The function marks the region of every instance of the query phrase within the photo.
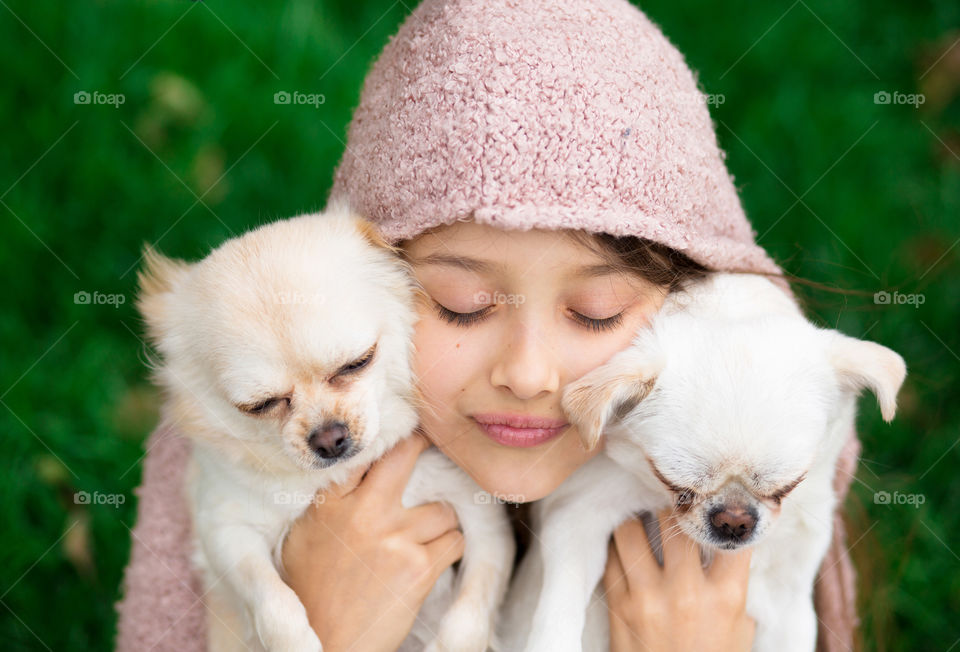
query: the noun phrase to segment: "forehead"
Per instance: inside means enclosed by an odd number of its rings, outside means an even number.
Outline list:
[[[757,462],[767,459],[806,459],[809,449],[817,445],[830,417],[837,389],[827,358],[808,329],[783,321],[726,324],[700,318],[697,323],[674,320],[674,330],[660,340],[665,348],[667,363],[658,381],[657,407],[670,427],[663,429],[664,445],[670,432],[683,432],[685,442],[710,459],[720,459],[730,455]],[[650,437],[656,440],[662,433],[653,427]]]
[[[622,270],[598,253],[571,237],[570,231],[534,229],[525,231],[507,230],[473,222],[460,222],[441,227],[407,242],[405,248],[418,272],[429,269],[446,270],[459,270],[480,276],[492,277],[524,276],[542,273],[573,279],[603,278],[622,274]]]
[[[778,410],[786,409],[802,411],[809,407],[800,403],[799,398],[812,395],[819,396],[829,392],[833,385],[831,372],[827,356],[814,332],[803,322],[793,319],[766,318],[740,321],[715,320],[700,317],[690,319],[674,320],[666,342],[668,370],[685,381],[674,383],[678,390],[700,395],[717,397],[718,410],[735,400],[753,406],[751,411],[762,412],[769,408],[768,402],[776,402]]]
[[[192,315],[199,346],[202,342],[213,365],[225,372],[235,372],[239,368],[249,371],[251,376],[269,377],[277,369],[311,369],[317,366],[337,366],[355,358],[371,346],[390,318],[410,319],[405,299],[390,292],[388,280],[376,278],[376,269],[369,270],[346,252],[328,251],[316,246],[286,253],[262,250],[243,265],[221,264],[207,266],[197,278]]]

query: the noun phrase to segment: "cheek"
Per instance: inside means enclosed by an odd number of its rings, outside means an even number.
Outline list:
[[[625,316],[622,325],[615,330],[577,338],[575,345],[566,346],[566,363],[571,375],[568,381],[577,378],[601,365],[616,353],[629,347],[639,329],[648,324],[650,320],[663,303],[663,297],[657,294]]]
[[[460,356],[459,344],[433,322],[422,319],[417,325],[414,337],[415,349],[413,363],[414,374],[424,398],[437,408],[445,402],[443,398],[448,395],[451,387],[460,385],[461,365],[457,363]]]
[[[415,352],[413,366],[419,386],[425,397],[431,397],[435,400],[445,399],[444,405],[435,405],[436,408],[451,407],[446,402],[462,393],[469,384],[479,378],[483,380],[484,370],[494,352],[488,334],[477,329],[452,327],[434,316],[425,316],[417,323],[414,335]]]
[[[616,353],[629,347],[642,321],[634,320],[636,324],[626,322],[624,327],[612,332],[586,337],[580,337],[565,347],[565,367],[569,370],[565,381],[569,382],[600,366],[608,360]]]
[[[444,329],[431,321],[421,320],[417,325],[414,337],[415,350],[413,367],[422,391],[426,394],[434,394],[441,388],[448,388],[449,383],[455,383],[458,376],[462,375],[460,362],[462,345]]]
[[[416,327],[414,337],[415,349],[413,367],[419,390],[427,405],[426,409],[420,410],[420,422],[429,439],[438,445],[445,437],[444,432],[458,419],[457,408],[460,398],[476,373],[479,356],[471,352],[469,345],[471,340],[432,317],[422,317]]]

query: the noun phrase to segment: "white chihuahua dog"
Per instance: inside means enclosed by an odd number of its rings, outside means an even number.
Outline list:
[[[323,649],[298,598],[279,573],[282,543],[292,523],[304,512],[319,490],[344,481],[355,469],[369,465],[416,429],[418,399],[411,364],[418,288],[411,271],[369,223],[339,207],[328,212],[271,223],[228,241],[194,265],[167,259],[148,249],[138,305],[163,362],[155,367],[156,380],[168,394],[167,415],[194,444],[186,491],[192,514],[196,543],[195,561],[204,574],[210,650],[267,650],[271,652],[317,652]],[[465,538],[465,551],[454,586],[451,569],[439,585],[457,590],[441,617],[426,619],[438,628],[426,649],[482,652],[486,649],[513,563],[515,539],[502,507],[476,500],[478,485],[433,447],[421,455],[400,502],[407,507],[442,499],[455,507]]]
[[[764,652],[811,652],[816,647],[817,623],[812,598],[815,576],[830,542],[836,500],[832,486],[838,456],[854,425],[857,394],[866,387],[876,394],[884,420],[891,421],[906,370],[902,357],[885,347],[813,326],[784,292],[762,276],[717,273],[670,296],[648,326],[640,330],[630,346],[565,388],[561,405],[590,449],[605,435],[605,452],[587,463],[534,508],[535,544],[524,559],[504,609],[504,649],[546,652],[608,649],[609,632],[600,589],[609,538],[616,526],[638,512],[654,512],[673,506],[682,530],[703,548],[707,564],[713,556],[753,545],[746,610],[757,624],[753,650]]]

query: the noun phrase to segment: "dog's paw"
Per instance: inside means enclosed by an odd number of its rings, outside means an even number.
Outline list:
[[[487,652],[491,631],[489,620],[485,615],[468,605],[455,603],[444,616],[436,639],[426,646],[425,652]]]
[[[292,591],[290,596],[278,596],[258,606],[256,614],[256,629],[262,645],[267,652],[322,652],[321,642],[310,625],[305,609]]]

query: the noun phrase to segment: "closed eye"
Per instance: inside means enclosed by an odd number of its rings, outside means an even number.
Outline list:
[[[572,318],[580,324],[596,332],[598,332],[615,329],[622,324],[624,312],[619,313],[607,318],[600,319],[587,317],[574,311],[570,311]]]
[[[481,320],[492,307],[488,306],[480,310],[468,313],[462,313],[453,311],[435,302],[435,306],[439,317],[449,323],[454,323],[458,326],[468,326]]]
[[[461,313],[453,311],[438,303],[434,302],[438,316],[449,323],[453,323],[459,326],[469,326],[484,319],[494,306],[488,306],[480,310],[468,313]],[[600,332],[615,329],[622,324],[624,313],[619,313],[607,318],[590,318],[575,311],[569,310],[570,317],[578,324],[595,332]]]
[[[794,481],[771,494],[766,497],[772,500],[779,504],[789,493],[793,491],[796,487],[805,477],[807,473],[804,473]]]
[[[341,367],[337,371],[334,375],[339,376],[348,375],[357,372],[367,366],[373,360],[377,346],[375,343],[365,354],[356,360]]]
[[[262,416],[273,412],[282,407],[284,408],[290,405],[290,397],[271,397],[266,399],[251,403],[241,404],[237,405],[237,408],[244,413],[255,416]]]
[[[697,495],[692,489],[680,487],[671,482],[664,477],[648,457],[647,460],[656,477],[676,496],[676,504],[679,509],[687,508],[695,502]]]

